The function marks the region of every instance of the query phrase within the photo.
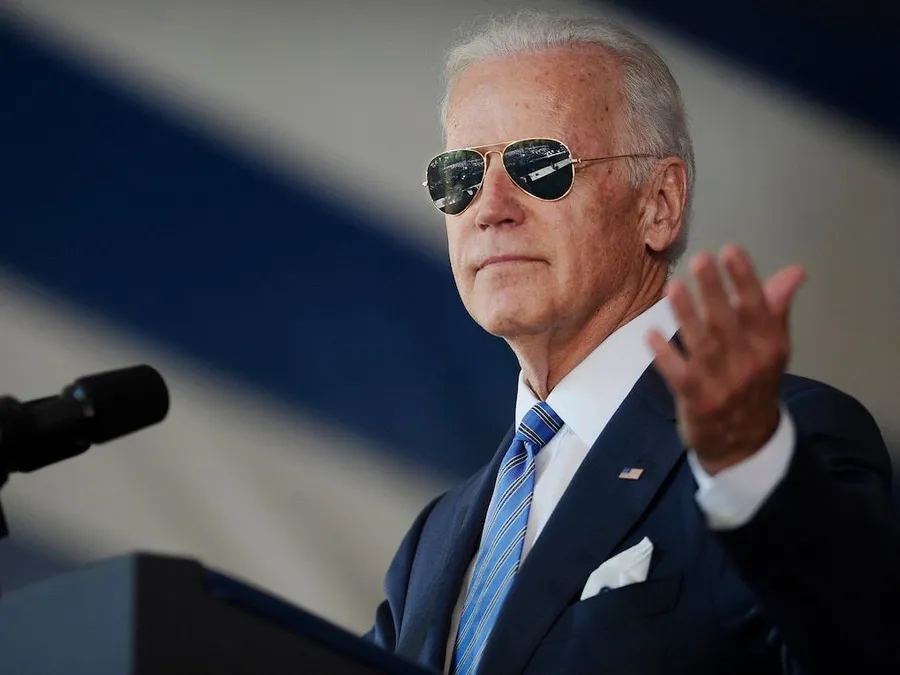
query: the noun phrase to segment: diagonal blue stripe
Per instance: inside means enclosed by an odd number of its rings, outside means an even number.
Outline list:
[[[733,0],[710,12],[709,0],[686,0],[676,3],[665,0],[617,0],[631,12],[643,15],[715,53],[721,53],[760,74],[778,79],[805,97],[811,96],[827,108],[835,108],[870,125],[876,130],[890,135],[894,142],[900,140],[900,98],[893,87],[884,84],[900,81],[900,3],[890,0],[859,0],[852,2],[828,0]]]
[[[180,353],[276,394],[331,423],[414,461],[465,476],[484,463],[484,452],[504,433],[508,415],[506,392],[518,369],[504,344],[485,334],[464,311],[447,266],[386,235],[378,213],[353,213],[324,191],[289,182],[167,118],[120,86],[99,80],[0,19],[0,62],[3,72],[4,104],[0,106],[0,145],[6,165],[3,188],[4,239],[0,251],[0,266]]]

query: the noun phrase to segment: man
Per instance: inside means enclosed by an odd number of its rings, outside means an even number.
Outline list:
[[[485,469],[427,506],[404,539],[386,577],[386,595],[370,637],[386,648],[444,673],[471,674],[886,672],[900,667],[895,632],[900,596],[891,580],[900,557],[889,501],[891,464],[875,422],[856,400],[823,384],[784,374],[790,351],[787,314],[805,272],[792,265],[761,284],[746,253],[732,245],[722,251],[720,264],[703,252],[689,266],[698,286],[696,297],[668,275],[684,249],[694,161],[680,93],[664,62],[649,46],[623,30],[592,20],[574,21],[528,13],[492,25],[450,54],[445,112],[446,151],[428,165],[426,186],[446,221],[453,274],[466,309],[485,330],[506,340],[521,363],[515,424]]]

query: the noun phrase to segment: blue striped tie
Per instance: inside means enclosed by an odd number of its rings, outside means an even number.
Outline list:
[[[477,560],[462,612],[454,650],[454,665],[451,671],[454,675],[470,675],[475,672],[494,622],[519,567],[534,487],[534,457],[564,424],[548,404],[539,401],[525,416],[504,459],[498,474],[492,499],[488,510]]]

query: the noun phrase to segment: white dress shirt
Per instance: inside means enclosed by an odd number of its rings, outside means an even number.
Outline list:
[[[546,401],[565,423],[535,459],[535,485],[522,552],[522,561],[527,556],[577,470],[607,424],[655,357],[646,340],[647,333],[654,328],[670,339],[677,331],[677,323],[667,299],[663,299],[613,333],[566,376],[549,394]],[[778,428],[766,445],[750,458],[713,476],[705,473],[693,453],[688,453],[689,466],[698,484],[696,499],[712,529],[736,528],[749,521],[783,477],[792,456],[795,437],[794,424],[783,406]],[[444,672],[448,672],[462,609],[474,568],[474,558],[466,574],[452,618]],[[538,400],[520,373],[514,422],[517,428],[527,412]]]

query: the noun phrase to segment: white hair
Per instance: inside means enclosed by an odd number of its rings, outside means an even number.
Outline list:
[[[675,156],[686,165],[687,195],[681,231],[665,254],[672,266],[681,258],[687,246],[691,199],[693,191],[695,168],[693,148],[680,89],[666,63],[652,46],[626,29],[606,19],[594,18],[569,18],[525,9],[509,17],[493,17],[483,27],[449,52],[445,65],[446,90],[441,105],[441,120],[446,130],[447,112],[451,90],[464,70],[476,62],[488,59],[548,49],[590,45],[601,47],[612,54],[621,70],[624,89],[624,128],[617,153],[649,153],[654,157],[629,159],[629,177],[634,187],[639,187],[650,175],[658,159]]]

